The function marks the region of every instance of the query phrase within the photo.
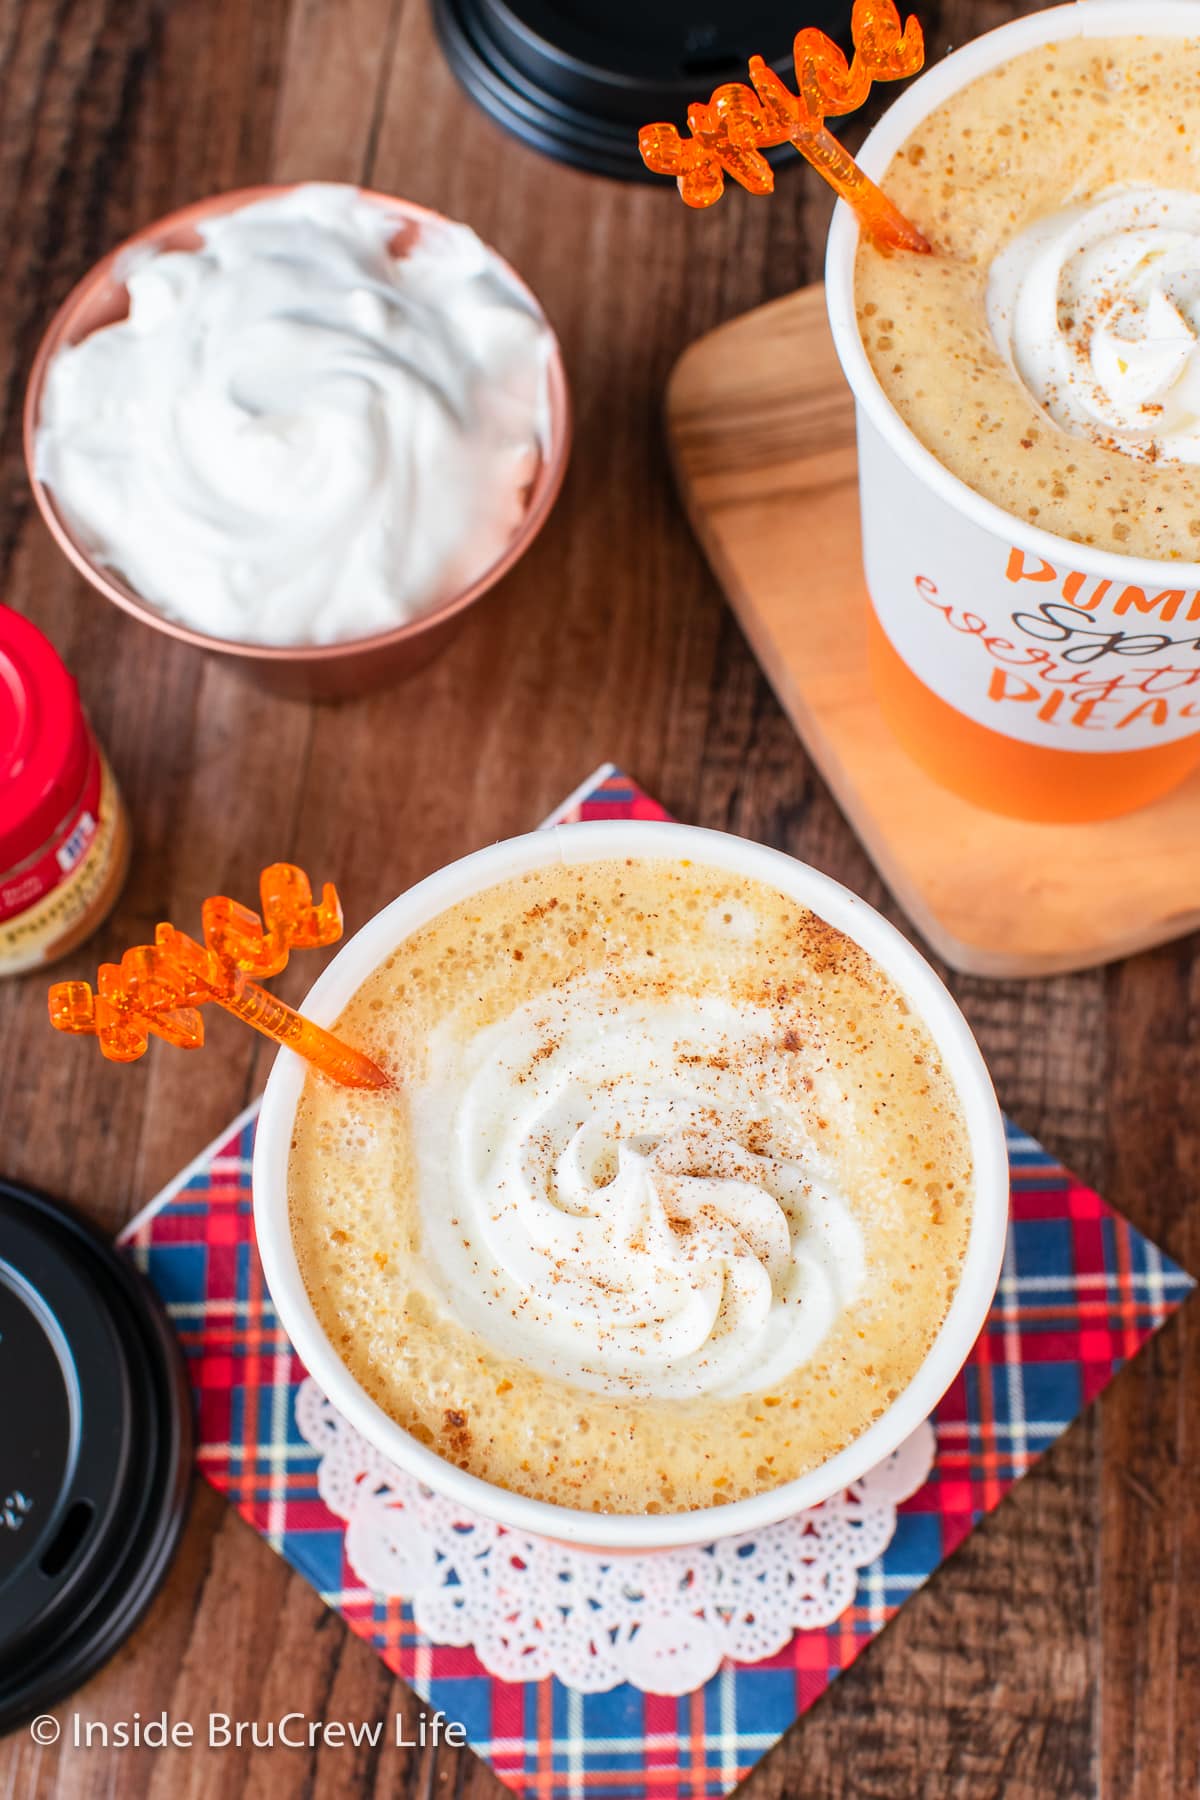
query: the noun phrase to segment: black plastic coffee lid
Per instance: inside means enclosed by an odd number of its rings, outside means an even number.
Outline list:
[[[157,1297],[133,1267],[71,1212],[32,1190],[0,1180],[0,1733],[56,1703],[111,1655],[140,1619],[161,1582],[184,1522],[190,1485],[192,1438],[191,1401],[182,1354]]]
[[[706,5],[689,0],[434,0],[434,20],[447,59],[474,100],[516,136],[555,158],[597,173],[624,178],[647,177],[636,145],[639,125],[664,119],[684,128],[689,102],[706,97],[721,81],[746,81],[749,56],[758,53],[790,82],[792,75],[792,45],[798,22],[794,0],[712,0]],[[813,0],[801,21],[846,38],[851,8],[844,0]],[[772,161],[788,156],[787,146],[768,153]]]

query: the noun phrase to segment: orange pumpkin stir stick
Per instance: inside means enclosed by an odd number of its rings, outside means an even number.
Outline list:
[[[391,1088],[393,1080],[368,1057],[293,1010],[251,979],[275,975],[286,966],[291,949],[333,944],[342,934],[342,910],[334,887],[326,883],[320,903],[315,905],[308,877],[296,866],[280,862],[263,870],[260,881],[262,917],[225,896],[212,896],[202,904],[203,944],[165,922],[157,925],[154,943],[126,950],[119,964],[102,964],[94,993],[87,981],[56,982],[48,992],[51,1025],[60,1031],[97,1036],[102,1054],[111,1061],[132,1062],[145,1053],[151,1033],[183,1049],[202,1046],[205,1034],[198,1007],[212,1001],[277,1042],[292,1049],[333,1080],[346,1087]]]
[[[775,174],[761,151],[790,141],[855,211],[862,226],[881,247],[928,253],[932,245],[862,170],[824,123],[827,117],[847,114],[863,104],[874,80],[893,80],[918,72],[924,61],[923,35],[918,20],[910,16],[903,26],[893,0],[854,0],[851,28],[855,54],[850,64],[834,41],[813,27],[799,31],[793,45],[798,93],[794,94],[759,55],[749,60],[751,87],[735,82],[717,87],[707,103],[695,102],[688,109],[688,138],[667,123],[645,125],[639,133],[639,152],[650,171],[675,176],[684,203],[697,208],[710,206],[722,195],[726,174],[754,194],[773,192]]]

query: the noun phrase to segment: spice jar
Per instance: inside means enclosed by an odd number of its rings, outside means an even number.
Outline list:
[[[130,844],[128,818],[109,765],[92,732],[81,705],[76,684],[47,639],[24,617],[0,604],[0,976],[22,972],[64,956],[97,929],[114,906],[127,872]]]

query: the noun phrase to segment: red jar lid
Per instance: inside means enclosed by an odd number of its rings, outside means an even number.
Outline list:
[[[82,793],[89,761],[90,737],[74,680],[45,636],[23,616],[0,604],[0,874],[7,873],[44,847]]]

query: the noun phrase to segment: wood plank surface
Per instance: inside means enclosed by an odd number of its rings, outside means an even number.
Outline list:
[[[0,294],[0,592],[49,631],[72,664],[130,802],[137,836],[131,881],[113,922],[63,970],[82,975],[165,916],[187,922],[210,890],[252,896],[260,865],[285,856],[340,884],[353,927],[416,877],[490,838],[529,827],[604,757],[618,759],[682,818],[759,837],[819,865],[904,923],[777,705],[695,546],[674,495],[659,423],[666,377],[685,345],[716,325],[818,277],[829,203],[815,176],[796,166],[770,202],[732,193],[710,215],[687,214],[669,187],[625,187],[554,166],[507,138],[465,99],[439,57],[423,0],[0,0],[0,216],[6,275]],[[18,431],[23,380],[49,312],[103,250],[162,211],[223,187],[296,176],[357,178],[463,216],[515,262],[541,296],[561,335],[578,407],[578,445],[559,508],[533,553],[483,606],[447,657],[410,687],[324,712],[267,697],[98,602],[54,552],[23,480]],[[1200,1656],[1190,1614],[1200,1572],[1200,1324],[1189,1306],[749,1779],[754,1800],[908,1800],[908,1796],[1156,1800],[1195,1792],[1200,1760]],[[1008,1108],[1191,1268],[1200,1268],[1199,960],[1191,938],[1104,970],[1023,983],[953,977]],[[73,1703],[89,1717],[270,1717],[289,1709],[350,1720],[419,1707],[243,1522],[200,1483],[181,1556],[140,1631]],[[0,984],[0,1168],[75,1200],[102,1226],[115,1230],[262,1085],[270,1053],[233,1021],[210,1021],[211,1048],[193,1060],[159,1045],[135,1068],[105,1066],[92,1046],[49,1038],[40,980]],[[19,1732],[0,1746],[0,1792],[17,1800],[208,1800],[451,1794],[489,1800],[504,1790],[469,1751],[111,1753],[37,1748]],[[933,55],[1027,6],[947,0],[922,7]],[[309,952],[279,984],[295,1000],[320,962]]]

